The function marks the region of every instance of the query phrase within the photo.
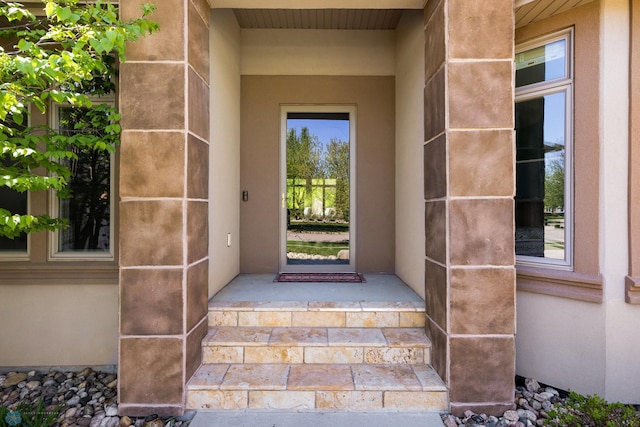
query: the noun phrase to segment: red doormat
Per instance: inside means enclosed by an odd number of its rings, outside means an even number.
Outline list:
[[[363,283],[367,281],[362,274],[358,273],[280,273],[275,277],[274,282],[313,282],[336,283]]]

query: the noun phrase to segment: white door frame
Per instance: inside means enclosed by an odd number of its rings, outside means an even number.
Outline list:
[[[357,126],[355,105],[335,104],[290,104],[281,106],[280,157],[280,190],[279,195],[281,199],[279,204],[280,208],[280,241],[279,256],[281,272],[356,272],[355,260],[356,248],[356,175],[356,130]],[[286,197],[287,191],[286,168],[287,113],[292,112],[317,113],[349,113],[349,154],[350,158],[349,195],[349,264],[306,265],[288,265],[286,253],[287,235],[287,210]]]

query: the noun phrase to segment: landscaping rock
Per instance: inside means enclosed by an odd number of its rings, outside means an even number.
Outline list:
[[[137,418],[118,416],[117,391],[117,378],[115,374],[95,371],[89,367],[79,372],[63,372],[52,370],[48,372],[13,372],[0,376],[0,405],[14,411],[22,403],[36,408],[41,402],[45,412],[53,412],[58,413],[54,427],[76,426],[97,427],[164,427],[170,421],[169,425],[176,427],[188,426],[191,421],[153,416],[148,420],[143,417]]]
[[[25,373],[20,373],[12,372],[7,375],[7,376],[2,385],[3,385],[4,388],[8,388],[19,384],[27,379],[27,374]]]

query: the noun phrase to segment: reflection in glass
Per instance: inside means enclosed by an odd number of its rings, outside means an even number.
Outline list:
[[[110,153],[104,150],[75,149],[78,159],[67,162],[73,176],[69,180],[70,198],[60,198],[59,203],[59,217],[68,219],[69,223],[68,227],[59,231],[58,248],[60,252],[78,251],[109,252],[110,241]],[[61,134],[69,136],[76,132],[77,124],[84,122],[90,124],[91,120],[87,109],[65,107],[59,109],[59,130]],[[87,132],[87,128],[83,128],[82,132]]]
[[[516,196],[515,200],[516,220],[516,255],[565,259],[565,133],[566,92],[559,92],[515,103],[516,134]]]
[[[19,192],[5,185],[0,186],[0,207],[8,211],[12,214],[26,215],[28,212],[28,196],[26,192]],[[9,252],[27,253],[27,235],[21,232],[18,236],[12,239],[4,236],[0,236],[0,252],[8,253]],[[0,156],[0,171],[5,168],[20,167],[20,165],[15,163],[8,154]],[[20,131],[24,131],[25,127],[14,122],[9,113],[4,123],[11,128]]]
[[[287,174],[287,264],[349,264],[349,217],[350,213],[349,194],[350,153],[349,148],[349,113],[296,113],[288,112],[287,117],[286,160]]]
[[[555,42],[516,54],[515,60],[516,72],[516,87],[520,87],[532,84],[563,78],[568,76],[566,53],[566,49],[567,39],[562,39]]]
[[[21,193],[13,189],[6,186],[0,186],[0,208],[6,209],[12,214],[27,215],[27,193]],[[6,237],[0,236],[0,252],[16,252],[27,253],[27,235],[22,233],[13,239]],[[12,167],[11,161],[8,156],[3,156],[0,160],[0,164],[5,167]]]

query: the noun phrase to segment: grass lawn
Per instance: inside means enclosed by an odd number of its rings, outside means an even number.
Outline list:
[[[340,242],[315,242],[293,241],[287,241],[287,252],[303,253],[313,255],[331,256],[330,255],[336,256],[340,250],[348,250],[349,246],[348,243]]]

